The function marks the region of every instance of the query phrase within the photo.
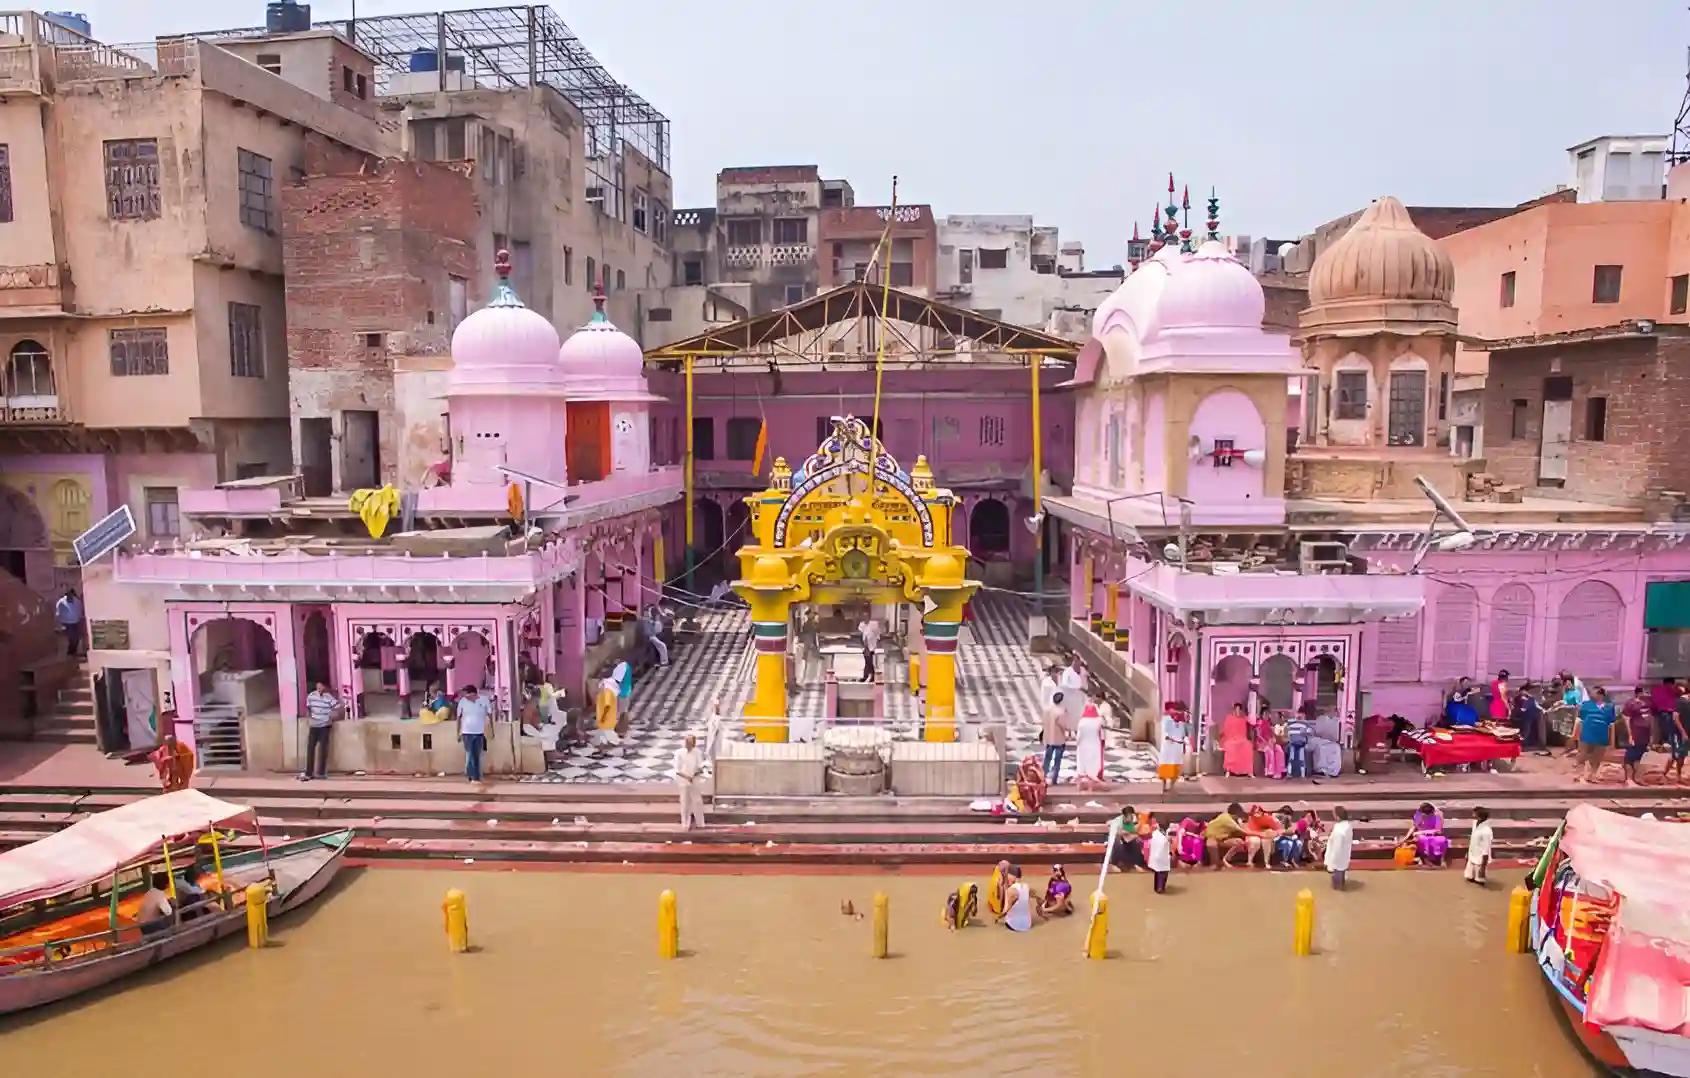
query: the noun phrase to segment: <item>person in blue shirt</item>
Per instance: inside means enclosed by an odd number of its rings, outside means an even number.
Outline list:
[[[1471,698],[1476,691],[1468,677],[1461,677],[1446,699],[1443,722],[1439,725],[1450,726],[1472,726],[1477,722],[1478,712],[1471,702]]]
[[[1579,705],[1573,738],[1577,755],[1573,778],[1574,782],[1584,781],[1595,782],[1607,752],[1614,744],[1616,720],[1616,710],[1608,700],[1604,689],[1599,687],[1591,691],[1590,697]],[[1588,768],[1588,779],[1579,773]]]

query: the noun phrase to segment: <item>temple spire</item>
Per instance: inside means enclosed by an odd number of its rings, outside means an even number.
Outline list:
[[[502,248],[495,252],[494,268],[497,279],[492,298],[487,304],[491,307],[520,307],[524,306],[511,284],[512,264],[510,252]]]
[[[1208,230],[1207,239],[1219,241],[1219,200],[1212,186],[1208,202],[1208,209],[1206,225]]]
[[[608,282],[608,270],[606,270],[602,278],[595,283],[593,297],[595,311],[589,322],[600,323],[607,322],[608,318],[605,312],[606,294],[606,289]]]

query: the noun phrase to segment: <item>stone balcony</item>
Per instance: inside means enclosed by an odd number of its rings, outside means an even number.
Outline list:
[[[10,313],[15,315],[60,313],[73,305],[74,289],[69,265],[56,263],[27,265],[0,265],[0,318]]]
[[[51,425],[65,422],[68,418],[57,394],[34,394],[27,396],[0,396],[0,424],[11,425]]]

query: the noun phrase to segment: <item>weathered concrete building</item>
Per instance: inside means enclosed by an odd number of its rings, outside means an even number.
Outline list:
[[[945,216],[938,221],[937,293],[941,299],[991,317],[1022,325],[1043,326],[1064,298],[1060,245],[1056,227],[1035,225],[1032,215],[976,214]],[[1070,252],[1069,261],[1083,264],[1083,249]]]
[[[327,86],[328,63],[315,69],[325,83],[315,93],[210,41],[171,38],[132,52],[113,48],[27,12],[0,13],[0,223],[0,492],[6,501],[3,565],[43,591],[76,578],[70,541],[100,516],[128,504],[144,541],[170,543],[180,534],[177,488],[290,470],[280,187],[302,168],[313,141],[367,153],[378,139],[366,102],[334,94]],[[344,43],[327,45],[339,63],[368,81],[373,58]]]
[[[858,206],[824,209],[820,215],[820,288],[826,289],[855,280],[871,280],[921,296],[933,296],[937,287],[937,227],[931,207],[923,203],[897,206]],[[871,270],[882,235],[886,232],[888,219],[891,223],[888,254],[881,256],[878,271]]]

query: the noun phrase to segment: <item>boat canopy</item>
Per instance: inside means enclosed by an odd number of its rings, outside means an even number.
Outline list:
[[[255,811],[247,806],[219,800],[197,790],[187,789],[154,796],[98,814],[20,848],[0,854],[0,909],[66,892],[110,877],[114,872],[158,849],[167,838],[175,839],[246,819],[255,822]]]
[[[1570,811],[1560,845],[1580,878],[1615,893],[1620,900],[1589,990],[1585,1019],[1600,1026],[1629,1028],[1690,1037],[1690,889],[1690,824],[1646,820],[1581,804]]]

